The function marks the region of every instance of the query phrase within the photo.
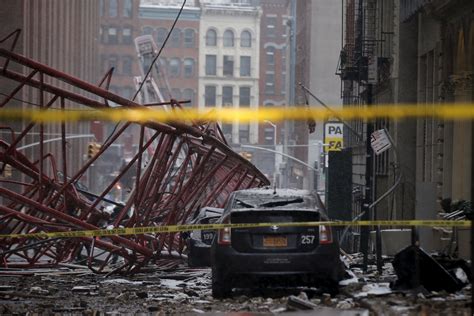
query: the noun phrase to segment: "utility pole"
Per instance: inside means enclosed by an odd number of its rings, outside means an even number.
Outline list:
[[[365,182],[365,187],[364,198],[362,206],[362,210],[363,214],[362,220],[367,221],[371,219],[371,210],[370,205],[372,204],[373,188],[373,159],[374,161],[373,153],[370,142],[370,136],[374,130],[374,123],[370,121],[366,121],[366,159]],[[361,245],[360,247],[363,254],[363,270],[366,271],[368,266],[369,238],[370,231],[368,226],[363,226],[361,229]],[[366,90],[366,94],[367,108],[373,105],[373,99],[372,84],[368,84]]]
[[[470,199],[471,203],[471,217],[470,219],[471,223],[470,234],[471,248],[470,246],[471,252],[470,256],[471,262],[471,290],[474,285],[473,277],[474,275],[474,266],[473,262],[474,258],[474,216],[472,208],[474,207],[474,150],[474,119],[471,122],[471,195]],[[474,315],[474,294],[472,290],[471,291],[471,315]]]

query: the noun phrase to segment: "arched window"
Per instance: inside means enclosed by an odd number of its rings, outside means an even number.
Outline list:
[[[251,43],[252,37],[250,32],[248,31],[243,31],[241,34],[241,41],[240,43],[241,47],[251,47]]]
[[[215,30],[211,29],[209,29],[206,34],[206,46],[216,46],[217,44],[217,34]]]
[[[195,45],[195,31],[192,29],[186,29],[184,33],[184,46],[187,47],[194,47]]]
[[[171,93],[173,98],[176,100],[181,100],[182,98],[181,94],[181,90],[177,88],[173,88]]]
[[[184,76],[187,77],[192,77],[194,73],[194,60],[191,58],[186,58],[184,61]]]
[[[171,58],[169,64],[169,75],[174,76],[179,76],[180,70],[180,60],[177,58]]]
[[[159,28],[157,31],[157,35],[156,37],[157,41],[157,45],[160,47],[163,43],[167,35],[168,31],[166,28]]]
[[[153,31],[153,28],[148,26],[147,26],[143,28],[143,35],[152,35]]]
[[[185,103],[184,106],[189,107],[191,107],[194,103],[194,90],[192,89],[186,88],[188,89],[184,89],[183,94],[182,96],[183,100],[189,100],[192,102],[188,103]]]
[[[224,47],[233,47],[234,45],[234,34],[231,30],[227,30],[224,32],[223,39],[223,43]]]
[[[180,44],[181,30],[176,28],[172,31],[170,38],[171,43],[171,47],[175,47],[175,48],[180,46]]]

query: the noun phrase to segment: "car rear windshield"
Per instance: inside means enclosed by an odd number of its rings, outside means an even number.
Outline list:
[[[269,195],[259,196],[258,194],[253,196],[240,196],[235,198],[233,206],[234,209],[257,208],[278,208],[282,207],[287,209],[290,208],[315,208],[315,204],[314,200],[309,197],[296,197],[298,196],[289,197],[285,196],[285,197]]]

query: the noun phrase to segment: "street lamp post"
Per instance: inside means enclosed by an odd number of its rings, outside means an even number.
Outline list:
[[[277,125],[272,122],[268,120],[264,120],[264,122],[272,126],[274,133],[273,139],[274,147],[275,152],[277,149]],[[276,155],[275,158],[274,163],[273,182],[275,187],[277,186],[277,182],[276,184],[277,178],[277,171],[278,169]]]

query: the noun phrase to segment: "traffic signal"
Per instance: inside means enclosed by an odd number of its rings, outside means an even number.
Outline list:
[[[90,142],[88,145],[88,159],[90,159],[96,155],[100,150],[101,149],[101,145],[95,142]]]

